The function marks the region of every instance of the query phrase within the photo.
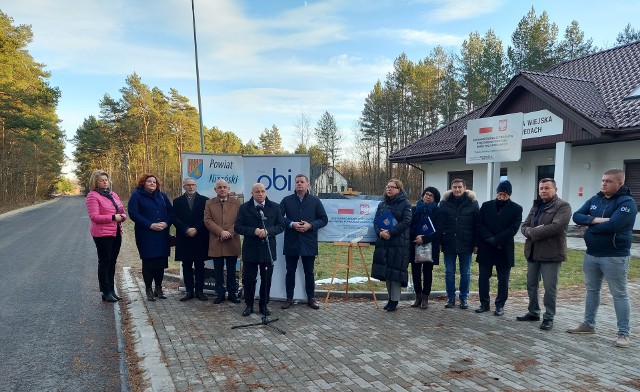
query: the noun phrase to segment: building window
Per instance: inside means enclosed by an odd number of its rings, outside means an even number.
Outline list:
[[[535,185],[535,193],[534,198],[538,198],[538,185],[541,179],[548,178],[554,178],[555,169],[555,165],[545,165],[541,166],[537,166],[537,179]]]
[[[625,184],[629,189],[636,202],[639,209],[640,207],[640,160],[633,160],[629,161],[625,161],[624,165],[625,175]]]
[[[501,167],[500,170],[500,182],[508,180],[508,177],[507,172],[508,172],[506,167]]]
[[[448,172],[448,176],[449,180],[448,184],[449,188],[453,179],[462,179],[465,181],[466,189],[472,190],[473,188],[473,170],[467,170],[465,171],[456,171]]]

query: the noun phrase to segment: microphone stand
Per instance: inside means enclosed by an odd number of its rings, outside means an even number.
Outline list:
[[[268,249],[269,263],[265,263],[264,269],[265,271],[265,278],[264,287],[261,293],[261,298],[265,300],[264,311],[261,322],[234,326],[230,329],[235,329],[256,326],[267,326],[275,330],[281,334],[286,334],[286,331],[270,324],[279,320],[279,318],[271,319],[270,321],[266,313],[267,307],[267,286],[270,287],[271,277],[267,270],[270,264],[273,268],[273,259],[268,238],[268,236],[262,239]],[[258,210],[261,218],[262,227],[266,233],[267,231],[265,226],[265,222],[267,219],[264,214],[262,206],[258,206]],[[249,294],[245,292],[245,296]],[[254,295],[254,293],[250,293],[250,295]]]

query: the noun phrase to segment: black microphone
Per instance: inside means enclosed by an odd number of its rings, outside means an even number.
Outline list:
[[[264,206],[259,204],[256,207],[258,210],[262,220],[264,221],[268,220],[267,219],[264,214]]]

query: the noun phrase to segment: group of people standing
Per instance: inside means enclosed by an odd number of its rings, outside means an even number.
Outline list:
[[[219,304],[226,300],[239,304],[236,270],[237,258],[242,255],[243,264],[242,275],[245,304],[244,317],[254,312],[254,296],[259,272],[261,281],[258,291],[260,313],[269,315],[268,303],[274,262],[277,258],[276,247],[276,236],[284,231],[284,254],[287,262],[286,283],[287,300],[282,308],[287,309],[293,305],[296,269],[300,258],[304,269],[307,304],[314,309],[319,309],[315,296],[314,260],[318,253],[317,232],[329,222],[321,200],[310,194],[308,177],[301,174],[295,177],[295,193],[284,198],[280,204],[269,200],[264,184],[257,183],[252,186],[250,199],[242,204],[231,193],[229,183],[223,179],[216,181],[214,188],[217,197],[210,199],[198,193],[196,181],[188,177],[183,180],[184,193],[170,202],[166,194],[160,190],[160,182],[154,174],[144,174],[138,180],[138,185],[128,201],[128,216],[117,194],[110,190],[108,173],[98,170],[91,175],[90,183],[95,187],[88,194],[86,202],[91,222],[91,233],[98,251],[98,275],[103,301],[115,302],[119,300],[114,287],[115,266],[122,240],[122,223],[129,217],[135,222],[135,241],[142,263],[142,273],[148,302],[167,298],[162,289],[164,270],[168,265],[171,243],[170,226],[175,225],[175,260],[182,262],[186,293],[179,301],[188,301],[195,298],[202,301],[209,300],[204,293],[205,260],[213,259],[216,297],[214,303]],[[240,235],[244,237],[241,246]]]
[[[553,178],[542,178],[538,184],[538,195],[523,223],[523,208],[512,200],[513,185],[507,180],[498,183],[495,199],[484,202],[480,207],[473,191],[467,189],[464,179],[453,179],[450,190],[441,195],[435,187],[427,187],[414,207],[410,206],[401,181],[392,178],[386,186],[383,200],[378,206],[374,226],[377,237],[372,266],[372,277],[386,282],[389,300],[384,309],[390,312],[397,310],[401,289],[408,285],[408,267],[410,263],[416,298],[411,306],[427,309],[432,286],[433,266],[439,264],[441,252],[445,263],[446,308],[455,308],[457,292],[459,309],[468,309],[471,261],[474,253],[478,264],[479,307],[474,312],[481,313],[490,311],[490,279],[495,268],[498,284],[494,315],[502,317],[508,296],[510,273],[515,264],[515,250],[514,239],[519,230],[525,238],[524,255],[527,261],[527,290],[529,299],[528,313],[515,319],[519,321],[541,321],[540,330],[552,330],[556,311],[557,287],[561,265],[567,258],[567,233],[572,214],[570,204],[558,197],[556,184]],[[609,169],[602,176],[601,190],[573,214],[573,222],[588,227],[584,238],[587,248],[583,262],[586,292],[584,321],[576,328],[566,331],[575,334],[595,334],[595,322],[603,280],[607,279],[614,302],[618,328],[615,346],[628,348],[630,328],[630,306],[627,290],[627,278],[633,229],[638,207],[624,183],[625,177],[622,169]],[[430,243],[431,253],[428,261],[418,260],[416,248]],[[545,309],[541,316],[539,300],[539,286],[541,280],[544,288],[543,304]],[[380,218],[389,213],[393,216],[393,225],[387,226]],[[432,224],[435,231],[424,233],[420,229]],[[460,271],[459,288],[456,288],[456,266]]]
[[[212,258],[214,263],[216,304],[225,301],[240,303],[235,275],[237,258],[243,256],[244,317],[254,312],[254,301],[258,272],[262,278],[258,293],[260,312],[267,317],[273,263],[276,259],[276,236],[284,231],[284,253],[286,261],[286,300],[281,309],[289,309],[293,304],[296,268],[300,259],[304,270],[307,305],[319,309],[315,296],[314,264],[318,251],[317,232],[329,222],[321,200],[309,193],[309,179],[301,174],[295,177],[295,191],[278,204],[268,199],[264,184],[257,183],[252,186],[250,199],[243,204],[231,197],[229,184],[222,178],[215,183],[216,198],[210,199],[197,193],[195,180],[187,177],[183,182],[184,194],[170,202],[154,174],[144,174],[138,180],[138,186],[129,199],[127,215],[117,194],[110,190],[108,173],[96,170],[89,181],[95,187],[87,195],[86,203],[91,221],[90,231],[97,248],[99,285],[103,301],[114,302],[119,300],[114,284],[115,265],[122,241],[122,223],[130,217],[135,223],[136,244],[140,255],[147,300],[164,299],[162,281],[170,252],[170,225],[176,226],[175,259],[182,262],[186,293],[179,301],[208,300],[203,293],[205,260]],[[371,276],[386,283],[389,299],[384,309],[390,312],[397,310],[402,288],[408,286],[408,267],[410,263],[416,297],[411,307],[427,309],[432,286],[433,270],[443,254],[447,300],[444,308],[455,308],[457,292],[459,309],[468,309],[471,262],[474,253],[478,264],[479,314],[490,311],[490,279],[495,268],[498,284],[494,315],[503,316],[508,294],[511,268],[515,265],[514,238],[519,229],[525,238],[524,255],[527,261],[528,313],[515,319],[525,322],[542,320],[540,330],[552,330],[556,309],[557,286],[561,265],[567,258],[567,228],[572,215],[570,204],[559,198],[553,178],[542,178],[538,185],[538,197],[522,223],[523,208],[511,200],[513,189],[509,180],[497,185],[495,199],[479,204],[473,191],[467,189],[464,179],[453,179],[450,190],[441,195],[436,187],[426,187],[415,206],[411,206],[402,182],[397,179],[389,180],[375,214],[374,227],[376,237]],[[584,322],[567,333],[594,334],[602,284],[606,278],[613,297],[618,327],[616,347],[629,346],[630,303],[626,290],[633,228],[638,208],[624,182],[624,171],[610,168],[602,177],[601,190],[573,214],[574,223],[588,227],[584,237],[587,247],[583,263],[586,291]],[[426,260],[416,255],[423,245],[431,250]],[[539,302],[539,284],[542,280],[544,289],[542,316]],[[456,266],[459,270],[459,288],[456,287]],[[239,235],[245,236],[241,247]]]

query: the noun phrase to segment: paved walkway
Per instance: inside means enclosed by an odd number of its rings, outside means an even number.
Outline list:
[[[261,321],[260,315],[242,316],[243,304],[202,302],[193,300],[186,303],[177,301],[183,294],[177,291],[168,292],[168,299],[145,303],[138,291],[130,286],[132,307],[146,307],[171,379],[154,378],[149,391],[372,391],[640,391],[638,340],[632,335],[631,348],[623,349],[613,346],[617,330],[611,298],[606,287],[598,318],[598,333],[594,335],[570,335],[564,330],[576,326],[583,317],[582,292],[560,292],[554,330],[540,331],[538,322],[517,322],[514,316],[526,313],[527,299],[522,292],[509,300],[504,317],[495,317],[492,313],[476,314],[472,310],[444,309],[444,299],[433,300],[427,310],[409,308],[410,301],[402,301],[399,311],[391,313],[375,308],[372,300],[354,299],[350,300],[332,299],[327,309],[314,310],[304,305],[296,305],[288,310],[281,310],[277,301],[271,304],[272,318],[280,318],[274,325],[287,331],[285,336],[265,326],[231,330],[231,326]],[[630,284],[631,304],[640,304],[640,282]],[[640,314],[632,312],[632,327],[635,331],[640,322]],[[471,298],[472,307],[477,304],[477,298]]]

